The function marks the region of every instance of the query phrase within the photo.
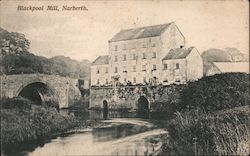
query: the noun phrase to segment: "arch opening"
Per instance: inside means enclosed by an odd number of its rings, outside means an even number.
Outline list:
[[[103,103],[103,118],[105,121],[108,117],[108,104],[107,100],[104,100]]]
[[[148,99],[143,96],[139,96],[141,97],[138,99],[138,111],[143,112],[148,112],[149,110],[149,101],[147,100]]]
[[[103,103],[103,110],[108,110],[108,104],[107,100],[104,100]]]
[[[17,95],[18,96],[28,99],[34,102],[35,104],[40,105],[47,104],[45,105],[52,106],[58,108],[59,108],[58,103],[55,98],[54,96],[54,92],[51,90],[49,86],[44,83],[40,82],[34,82],[32,83],[31,83],[22,88],[20,91]]]

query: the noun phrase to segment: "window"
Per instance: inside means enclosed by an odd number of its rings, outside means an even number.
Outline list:
[[[108,79],[106,79],[106,84],[108,84]]]
[[[142,71],[146,71],[146,65],[142,65]]]
[[[115,51],[119,50],[118,49],[118,46],[116,44],[115,46]]]
[[[133,54],[132,57],[133,60],[136,60],[136,54]]]
[[[156,47],[156,44],[154,43],[153,42],[152,47]]]
[[[133,66],[133,72],[136,72],[136,66]]]
[[[176,69],[180,69],[180,67],[179,63],[176,63]]]
[[[181,82],[180,79],[176,79],[175,82],[180,83]]]
[[[116,55],[114,61],[117,62],[118,61],[118,57]]]
[[[133,78],[133,83],[136,83],[136,77]]]
[[[98,78],[97,80],[97,84],[99,84],[100,83]]]
[[[126,55],[123,55],[123,61],[126,61]]]
[[[168,79],[166,79],[162,82],[167,83],[168,83]]]
[[[127,81],[127,79],[125,77],[124,80],[125,84]]]
[[[117,73],[118,72],[118,68],[116,67],[115,66],[115,71],[113,72]]]
[[[108,73],[108,67],[105,68],[105,73]]]
[[[123,72],[127,73],[126,66],[123,66]]]
[[[156,66],[157,65],[153,64],[153,69],[151,70],[156,70]]]
[[[168,65],[166,64],[164,64],[164,68],[162,69],[167,70],[168,69]]]
[[[143,53],[143,57],[141,58],[146,59],[146,55],[147,54]]]
[[[152,58],[156,58],[156,52],[153,52],[152,57]]]
[[[143,82],[146,82],[146,77],[143,77]]]
[[[100,71],[101,70],[97,69],[97,74],[101,73],[100,72]]]

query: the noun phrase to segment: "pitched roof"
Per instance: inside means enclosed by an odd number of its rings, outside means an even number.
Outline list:
[[[242,72],[249,73],[249,62],[214,62],[214,64],[222,73],[231,72]]]
[[[109,64],[110,56],[108,55],[103,55],[105,56],[100,56],[94,61],[93,61],[91,65],[100,65]]]
[[[169,27],[172,23],[166,23],[168,24],[155,25],[143,27],[136,28],[132,29],[128,29],[122,30],[115,35],[110,41],[110,42],[119,41],[129,40],[142,38],[153,37],[161,35],[164,31],[165,29]]]
[[[187,57],[194,48],[195,47],[191,47],[189,48],[181,48],[171,49],[169,52],[162,60],[166,60],[177,59],[182,59]]]

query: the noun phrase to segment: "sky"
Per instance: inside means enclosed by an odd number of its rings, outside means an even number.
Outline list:
[[[11,32],[18,32],[24,34],[30,42],[30,51],[34,54],[47,57],[51,57],[59,55],[67,56],[80,61],[86,59],[93,61],[100,55],[104,55],[108,54],[108,41],[117,33],[122,29],[126,29],[130,28],[174,22],[179,28],[186,38],[186,46],[194,46],[198,49],[200,53],[210,48],[216,48],[223,49],[229,47],[234,47],[240,50],[242,53],[249,54],[249,5],[247,0],[189,0],[185,1],[181,0],[153,0],[127,1],[123,0],[119,1],[103,1],[99,0],[89,1],[85,1],[81,0],[75,1],[45,0],[35,1],[2,0],[0,10],[0,26],[5,29]],[[47,5],[57,5],[60,10],[62,6],[85,6],[89,11],[46,11]],[[45,6],[45,11],[17,11],[18,5],[27,6]]]

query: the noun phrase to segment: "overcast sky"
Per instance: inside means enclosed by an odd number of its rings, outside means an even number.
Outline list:
[[[220,48],[233,47],[238,48],[241,52],[249,54],[249,5],[247,0],[203,1],[156,1],[105,1],[54,1],[50,1],[1,1],[1,27],[12,32],[19,32],[25,34],[31,43],[31,52],[38,55],[49,57],[60,55],[68,56],[74,59],[79,60],[88,59],[92,62],[97,56],[108,54],[108,40],[119,31],[122,29],[173,22],[175,22],[186,38],[187,42],[187,46],[195,46],[201,52],[210,48]],[[62,5],[73,6],[86,6],[89,11],[61,11],[57,12],[47,11],[17,11],[17,5],[30,6],[39,6],[58,5],[60,9]]]

